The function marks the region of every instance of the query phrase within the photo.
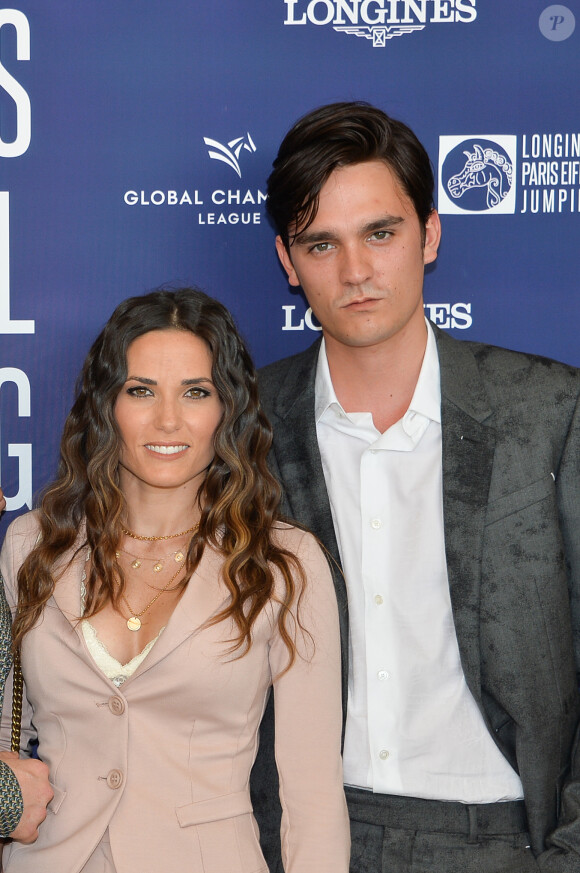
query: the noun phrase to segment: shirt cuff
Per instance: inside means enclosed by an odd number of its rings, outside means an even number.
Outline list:
[[[14,830],[17,826],[21,818],[23,811],[23,803],[21,791],[17,778],[12,769],[4,762],[0,761],[0,837],[8,837]]]

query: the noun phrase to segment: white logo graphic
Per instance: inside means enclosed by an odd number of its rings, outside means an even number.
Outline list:
[[[512,135],[483,135],[479,136],[441,136],[439,154],[439,191],[438,204],[439,212],[445,214],[510,214],[515,212],[516,200],[515,171],[517,152],[517,138]]]
[[[32,445],[28,443],[7,443],[7,457],[18,459],[18,491],[13,497],[5,493],[7,511],[15,511],[25,506],[31,509],[32,503]],[[19,418],[25,417],[29,418],[31,414],[31,394],[30,385],[27,375],[21,370],[10,367],[0,368],[0,390],[5,383],[13,383],[17,389],[17,414]]]
[[[374,47],[386,47],[386,41],[392,38],[424,29],[424,25],[411,25],[407,26],[396,26],[388,27],[372,26],[374,27],[339,26],[332,28],[338,32],[342,32],[372,40]]]
[[[472,23],[477,17],[476,0],[283,0],[287,8],[284,25],[299,25],[332,26],[334,30],[366,39],[372,42],[373,47],[385,47],[389,39],[425,29],[428,23]]]
[[[224,145],[215,140],[208,137],[204,137],[204,141],[208,149],[208,153],[211,159],[222,161],[232,168],[241,179],[241,169],[239,163],[239,158],[242,150],[246,150],[251,153],[256,152],[256,147],[248,131],[246,136],[235,138]]]

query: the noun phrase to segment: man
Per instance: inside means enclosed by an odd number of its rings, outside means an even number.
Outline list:
[[[274,429],[272,467],[284,487],[287,513],[316,532],[345,574],[335,573],[342,620],[345,702],[344,775],[353,839],[351,870],[360,873],[507,873],[511,871],[580,871],[580,761],[573,741],[580,717],[577,670],[580,659],[580,372],[561,364],[476,343],[459,342],[424,321],[422,291],[425,265],[435,261],[442,230],[433,203],[433,176],[428,156],[410,129],[365,103],[324,106],[301,119],[284,138],[268,184],[268,209],[277,231],[276,248],[291,285],[300,286],[322,327],[322,339],[305,352],[265,368],[260,375],[263,402]],[[266,843],[275,827],[260,807],[265,797],[265,772],[258,763],[254,792],[256,810]]]
[[[38,827],[45,818],[47,805],[54,794],[48,782],[48,767],[37,759],[19,759],[17,754],[12,752],[0,752],[0,837],[10,837],[25,843],[33,842],[38,837]],[[0,583],[0,712],[1,712],[6,677],[11,665],[11,653],[10,612],[5,598],[3,584]],[[6,501],[0,488],[0,514],[6,507]]]

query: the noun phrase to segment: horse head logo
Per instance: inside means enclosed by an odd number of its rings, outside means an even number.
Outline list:
[[[242,150],[246,150],[250,152],[256,152],[256,147],[249,133],[244,136],[235,138],[224,145],[213,139],[204,136],[204,142],[208,148],[208,154],[211,159],[222,161],[232,168],[241,179],[241,171],[239,162],[239,158]]]
[[[474,142],[472,151],[464,151],[467,160],[462,170],[450,177],[447,183],[447,190],[452,198],[459,199],[468,191],[475,188],[485,189],[486,203],[488,209],[494,207],[506,197],[511,188],[513,176],[513,167],[507,157],[494,148],[480,145]]]

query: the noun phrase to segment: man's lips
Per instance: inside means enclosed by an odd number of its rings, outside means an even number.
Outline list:
[[[376,303],[380,302],[382,298],[376,297],[367,296],[365,297],[357,298],[344,303],[341,308],[345,309],[350,308],[359,308],[365,306],[369,306]]]

